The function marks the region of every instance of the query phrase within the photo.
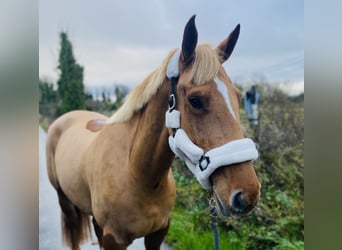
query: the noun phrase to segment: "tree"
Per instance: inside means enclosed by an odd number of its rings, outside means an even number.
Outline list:
[[[48,82],[48,81],[43,80],[39,80],[39,114],[49,119],[54,119],[57,114],[57,105],[58,99],[57,90],[55,90],[53,84]]]
[[[129,91],[127,87],[128,86],[122,85],[116,85],[115,88],[115,92],[116,100],[114,104],[115,109],[119,108],[122,104],[126,95],[127,95]]]
[[[43,80],[39,80],[39,90],[40,94],[39,99],[39,105],[49,103],[58,101],[57,100],[57,94],[53,87],[53,84],[48,82],[48,81]]]
[[[72,110],[85,108],[85,97],[83,81],[83,67],[78,64],[75,59],[73,54],[72,45],[67,36],[66,32],[61,32],[60,36],[61,42],[61,47],[59,55],[59,63],[58,68],[60,71],[60,75],[59,79],[57,83],[59,96],[61,101],[60,106],[59,113],[62,114]]]

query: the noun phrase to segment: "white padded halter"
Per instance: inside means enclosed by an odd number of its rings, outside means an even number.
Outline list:
[[[216,169],[220,167],[252,160],[256,160],[258,157],[258,152],[253,141],[247,138],[235,140],[210,150],[204,154],[204,150],[193,143],[184,130],[180,128],[180,112],[173,108],[167,111],[165,119],[167,128],[177,129],[175,135],[170,135],[168,140],[170,148],[180,159],[184,160],[188,168],[195,176],[204,189],[208,189],[211,187],[210,176]],[[180,54],[180,50],[177,50],[171,59],[167,68],[167,77],[170,79],[174,77],[178,77],[179,72],[178,67],[178,62]]]
[[[206,153],[199,147],[194,144],[182,129],[178,129],[174,137],[169,135],[169,145],[172,151],[180,158],[185,161],[188,168],[192,172],[203,187],[203,188],[208,189],[211,187],[210,176],[216,169],[220,167],[252,160],[256,160],[258,157],[258,153],[252,140],[247,138],[231,141],[219,147],[213,148]]]
[[[166,75],[168,79],[171,79],[173,77],[177,77],[179,74],[179,69],[178,65],[180,54],[180,49],[178,49],[171,58],[167,67]]]

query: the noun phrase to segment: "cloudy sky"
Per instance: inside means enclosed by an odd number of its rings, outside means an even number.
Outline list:
[[[303,0],[251,0],[239,1],[217,0],[210,1],[206,0],[148,0],[144,1],[134,0],[119,1],[113,0],[92,1],[88,0],[72,0],[47,1],[39,0],[39,77],[54,82],[58,79],[57,65],[59,49],[59,34],[62,30],[67,32],[72,43],[76,60],[85,68],[84,79],[86,87],[111,85],[115,83],[127,85],[132,88],[160,64],[171,48],[180,47],[185,24],[192,15],[197,14],[196,23],[199,35],[199,43],[209,43],[215,46],[224,39],[237,24],[241,24],[240,38],[233,54],[228,62],[223,65],[233,81],[241,83],[247,83],[265,78],[270,82],[279,82],[296,92],[302,91],[304,87],[304,4]]]

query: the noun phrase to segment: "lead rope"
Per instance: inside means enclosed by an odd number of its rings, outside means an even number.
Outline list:
[[[211,197],[209,200],[209,205],[210,221],[213,234],[214,240],[214,250],[218,250],[220,249],[219,240],[218,221],[218,215],[217,210],[215,204],[215,200],[212,194]]]

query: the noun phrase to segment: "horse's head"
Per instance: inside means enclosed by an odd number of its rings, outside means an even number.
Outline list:
[[[254,152],[249,140],[244,138],[239,118],[240,91],[232,83],[221,64],[229,58],[236,44],[239,34],[239,24],[217,48],[213,49],[207,45],[197,45],[197,32],[194,21],[194,15],[185,27],[181,51],[179,53],[176,91],[176,108],[180,115],[180,127],[185,133],[178,141],[190,139],[193,149],[185,149],[192,152],[179,152],[184,155],[189,167],[192,155],[196,155],[196,150],[203,150],[199,154],[204,155],[212,150],[216,158],[210,160],[222,165],[216,167],[208,178],[214,191],[219,208],[223,215],[236,215],[248,213],[257,204],[260,194],[260,185],[251,160],[255,156],[244,158],[244,154],[250,149]],[[224,164],[234,158],[240,158],[239,154],[243,156],[240,160],[236,160],[231,164]],[[182,151],[182,146],[186,147],[187,142],[179,142]],[[200,171],[196,168],[193,172]],[[175,146],[174,152],[178,150]]]

